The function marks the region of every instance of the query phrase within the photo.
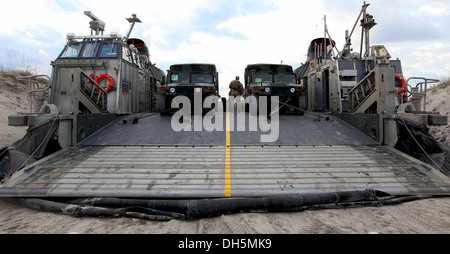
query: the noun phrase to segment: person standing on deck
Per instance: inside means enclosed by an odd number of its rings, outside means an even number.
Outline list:
[[[243,90],[243,85],[239,80],[239,76],[236,76],[235,80],[231,81],[229,86],[230,90],[229,95],[229,102],[231,102],[229,106],[231,111],[232,108],[233,110],[235,106],[235,104],[240,103],[243,99],[242,94],[243,96],[244,88]],[[240,108],[236,105],[236,109],[237,107],[238,109]]]

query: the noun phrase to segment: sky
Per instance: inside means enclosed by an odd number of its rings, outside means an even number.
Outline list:
[[[51,71],[50,63],[58,56],[66,43],[66,34],[86,35],[90,33],[89,24],[90,19],[82,12],[90,11],[106,23],[105,35],[115,32],[125,36],[130,26],[126,19],[135,13],[142,23],[136,25],[130,37],[142,38],[149,47],[152,63],[165,72],[171,64],[186,63],[214,63],[218,68],[221,94],[225,95],[231,80],[238,76],[242,79],[246,65],[254,63],[281,63],[291,65],[295,69],[305,62],[309,41],[324,35],[324,16],[330,34],[338,49],[342,51],[345,41],[345,30],[351,30],[358,16],[364,1],[356,0],[213,0],[136,0],[128,1],[106,0],[24,0],[20,1],[0,0],[0,68],[26,68],[49,75]],[[385,45],[393,59],[401,59],[404,77],[424,77],[442,79],[450,79],[450,0],[366,0],[370,5],[366,11],[375,17],[377,24],[371,31],[369,43]],[[359,52],[361,29],[357,26],[352,37],[353,49]]]

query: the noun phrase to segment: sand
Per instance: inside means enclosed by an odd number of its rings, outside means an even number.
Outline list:
[[[37,211],[30,209],[5,201],[0,201],[0,233],[14,234],[18,233],[33,234],[66,234],[75,232],[81,234],[367,234],[371,233],[388,234],[450,234],[450,198],[433,198],[387,206],[321,210],[316,210],[288,213],[244,213],[224,215],[217,217],[192,220],[173,220],[164,222],[124,218],[78,218],[68,215]]]
[[[91,218],[83,217],[79,218],[68,215],[39,211],[23,207],[5,200],[0,200],[0,234],[67,234],[71,233],[90,234],[368,234],[372,233],[385,234],[450,234],[450,197],[427,199],[386,206],[319,210],[310,210],[301,212],[283,213],[244,213],[224,215],[217,217],[192,220],[173,220],[164,222],[124,218]],[[13,79],[0,77],[0,147],[8,146],[25,134],[26,128],[22,127],[7,127],[7,116],[19,112],[27,112],[28,108],[27,96],[22,89],[17,89],[12,86]],[[448,90],[428,96],[431,101],[428,105],[428,110],[434,109],[444,114],[449,113]],[[440,141],[449,142],[449,125],[431,129]]]
[[[27,127],[14,127],[8,126],[8,116],[16,114],[21,112],[25,113],[29,112],[29,95],[26,91],[26,84],[16,81],[13,75],[9,76],[5,76],[2,74],[0,74],[0,148],[5,146],[9,146],[16,141],[24,136],[26,132]]]

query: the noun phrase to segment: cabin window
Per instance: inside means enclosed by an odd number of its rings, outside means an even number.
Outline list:
[[[108,42],[103,44],[101,48],[99,57],[104,58],[114,58],[118,56],[118,45],[114,43],[110,42]]]
[[[96,41],[94,42],[86,42],[81,57],[86,58],[91,58],[96,56],[100,45],[100,43]]]
[[[124,60],[128,62],[133,63],[133,55],[131,50],[127,47],[123,47],[122,58]]]
[[[76,43],[72,43],[68,44],[62,53],[60,57],[63,58],[77,58],[80,52],[81,48],[83,44],[78,42],[74,42]]]

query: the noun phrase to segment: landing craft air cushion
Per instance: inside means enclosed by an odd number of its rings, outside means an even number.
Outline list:
[[[171,125],[174,115],[160,115],[158,111],[169,109],[166,100],[160,101],[161,95],[178,92],[179,77],[170,69],[167,85],[163,72],[152,64],[143,40],[128,38],[135,23],[141,21],[135,16],[130,17],[131,28],[127,36],[103,35],[104,22],[88,12],[91,22],[91,36],[68,35],[68,43],[58,58],[54,61],[50,87],[41,92],[47,95],[46,103],[36,107],[31,114],[10,116],[9,125],[29,125],[28,134],[9,148],[2,149],[0,196],[15,199],[27,206],[77,215],[106,216],[128,216],[151,219],[191,218],[245,211],[289,211],[304,210],[311,206],[336,207],[352,204],[367,205],[392,203],[437,195],[448,196],[450,192],[449,174],[438,160],[423,162],[417,159],[436,158],[444,152],[432,137],[421,127],[433,124],[447,124],[447,117],[425,111],[421,86],[427,86],[432,80],[428,79],[414,87],[402,75],[400,60],[392,60],[383,45],[369,46],[367,41],[365,55],[350,52],[349,38],[343,50],[334,56],[335,43],[329,38],[319,38],[312,41],[307,62],[288,74],[296,78],[283,85],[259,80],[257,65],[245,70],[247,95],[259,89],[259,95],[272,96],[273,88],[294,94],[283,101],[269,113],[272,117],[227,110],[214,116],[223,122],[224,128],[175,131]],[[259,138],[268,132],[266,128],[250,129],[253,120],[278,126],[276,139],[265,143]],[[365,13],[368,5],[364,4],[358,20],[366,36],[374,24],[373,17]],[[185,119],[174,120],[194,125],[203,115],[194,114]],[[218,91],[218,76],[212,75],[214,82],[209,89]],[[244,119],[244,128],[240,128],[233,119]],[[224,109],[218,102],[212,112]],[[281,66],[267,65],[272,70]],[[270,71],[272,78],[277,72]]]

